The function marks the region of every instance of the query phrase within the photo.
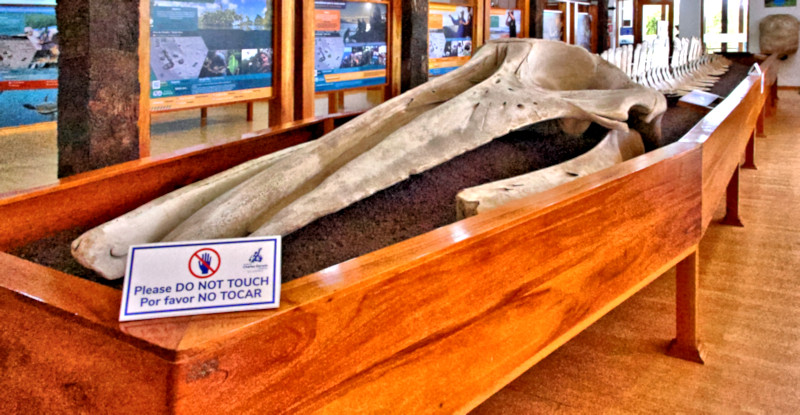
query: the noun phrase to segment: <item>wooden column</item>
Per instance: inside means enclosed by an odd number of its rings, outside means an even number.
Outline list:
[[[296,0],[296,7],[295,22],[296,26],[295,35],[295,66],[297,75],[294,80],[294,111],[295,119],[306,119],[314,116],[315,87],[314,79],[315,27],[314,0]]]
[[[667,354],[674,357],[698,363],[704,363],[704,354],[698,336],[697,320],[698,310],[697,304],[698,296],[699,268],[699,253],[697,249],[676,265],[676,338],[670,343]]]
[[[429,5],[428,0],[402,0],[402,4],[401,65],[401,91],[404,92],[428,81],[428,21]]]
[[[273,14],[275,18],[273,29],[274,38],[273,97],[269,103],[269,126],[275,126],[290,122],[295,119],[295,77],[294,73],[295,47],[295,11],[296,5],[295,0],[275,0]],[[248,121],[252,121],[252,102],[248,107]],[[313,54],[313,42],[311,46]],[[302,4],[302,0],[297,1]]]
[[[61,51],[59,60],[58,143],[59,160],[58,176],[63,177],[139,158],[139,116],[140,112],[139,61],[138,57],[140,0],[59,0],[56,7]]]
[[[608,29],[608,0],[597,0],[597,19],[595,23],[597,31],[596,34],[596,41],[597,43],[595,53],[601,53],[610,47]]]
[[[387,85],[383,93],[382,102],[401,94],[402,89],[401,86],[403,69],[402,50],[403,41],[402,32],[404,25],[402,20],[403,12],[403,0],[393,0],[387,5],[388,19],[387,31],[389,36],[387,48],[389,55],[389,60],[387,63]]]
[[[540,39],[543,38],[543,12],[545,8],[547,0],[529,0],[529,16],[528,37]]]
[[[740,167],[737,163],[737,165],[727,187],[726,194],[726,214],[721,223],[727,225],[740,227],[744,226],[741,221],[739,215],[739,181]]]

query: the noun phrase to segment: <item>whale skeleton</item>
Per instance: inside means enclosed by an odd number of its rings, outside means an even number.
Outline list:
[[[611,130],[629,132],[629,125],[638,130],[647,142],[660,141],[660,119],[666,108],[666,100],[660,93],[636,84],[623,72],[582,48],[555,41],[528,39],[504,39],[487,43],[464,66],[383,103],[315,141],[249,162],[154,200],[122,216],[88,231],[72,243],[73,256],[82,264],[109,279],[122,278],[129,245],[149,242],[216,239],[252,235],[286,235],[325,215],[335,212],[405,179],[505,135],[543,121],[554,120],[568,133],[579,134],[595,123]]]
[[[730,64],[729,60],[720,55],[705,53],[701,40],[694,37],[690,39],[684,38],[674,40],[672,57],[670,61],[668,39],[662,37],[635,45],[626,45],[604,51],[600,56],[605,60],[617,66],[631,77],[633,81],[666,94],[685,95],[694,90],[708,91],[728,69]],[[619,56],[626,57],[620,61]]]

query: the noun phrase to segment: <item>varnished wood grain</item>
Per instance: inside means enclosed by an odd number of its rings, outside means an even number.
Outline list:
[[[300,413],[318,410],[408,413],[467,411],[690,254],[702,234],[705,204],[706,151],[703,139],[677,143],[538,195],[448,226],[285,284],[279,310],[166,319],[116,325],[108,315],[119,304],[84,281],[82,293],[72,302],[66,294],[51,301],[48,290],[59,291],[73,282],[14,257],[0,255],[0,295],[5,298],[37,298],[34,308],[54,311],[55,318],[91,329],[89,335],[76,329],[74,342],[118,344],[119,361],[165,359],[175,366],[166,373],[158,365],[151,371],[167,382],[151,382],[142,397],[165,396],[173,413]],[[50,212],[38,198],[80,211],[79,204],[65,199],[45,199],[64,191],[100,193],[111,186],[95,183],[137,174],[156,175],[163,166],[157,164],[125,166],[32,196],[27,194],[0,208],[28,206],[37,208],[26,213],[32,220]],[[107,391],[141,381],[136,371],[119,373],[113,385],[104,381],[96,399],[107,399]],[[48,366],[14,362],[15,367],[60,380],[67,376]],[[92,384],[95,371],[67,370],[75,381]],[[26,330],[23,321],[15,318],[7,329],[14,333]],[[84,305],[87,298],[100,298],[99,312]],[[80,354],[64,352],[83,365],[91,365]],[[734,106],[758,103],[734,97]],[[50,344],[30,342],[42,352]],[[201,154],[193,153],[182,162],[189,163]],[[147,191],[157,186],[149,182],[140,186]],[[83,215],[73,222],[96,220]],[[146,403],[131,404],[146,411]],[[94,213],[107,209],[99,204]]]
[[[315,16],[314,12],[315,8],[314,0],[297,0],[296,15],[296,35],[295,39],[296,51],[295,67],[298,72],[295,85],[295,119],[306,119],[314,116],[314,104],[315,94],[314,73],[315,69],[314,62],[315,33],[314,28]]]
[[[800,126],[800,95],[795,91],[781,91],[781,100],[775,116],[767,119],[766,130],[770,138],[756,142],[759,158],[759,171],[741,171],[741,213],[748,220],[746,228],[734,228],[713,223],[706,232],[699,249],[699,332],[707,354],[706,365],[689,364],[662,354],[668,342],[673,337],[675,286],[674,271],[658,279],[528,371],[473,411],[472,415],[585,414],[733,414],[738,413],[795,414],[800,408],[800,395],[796,392],[800,373],[800,293],[795,289],[800,281],[800,257],[797,253],[800,237],[800,146],[796,131]],[[714,215],[717,220],[725,213],[720,209]]]
[[[294,106],[296,97],[295,86],[295,66],[296,58],[295,35],[296,27],[295,16],[297,4],[295,0],[276,0],[274,12],[275,20],[273,27],[275,35],[274,40],[274,55],[273,80],[273,98],[269,103],[269,125],[274,127],[295,120]]]
[[[681,139],[682,142],[697,142],[703,144],[703,168],[704,172],[703,183],[703,217],[704,229],[708,227],[714,212],[724,195],[731,177],[741,161],[750,137],[755,128],[757,119],[766,99],[766,94],[761,94],[760,76],[748,76],[726,99],[710,112]]]
[[[388,52],[387,79],[388,83],[384,91],[385,101],[401,94],[402,74],[402,56],[403,20],[402,16],[403,6],[402,0],[395,0],[389,2],[388,8],[389,12],[387,29],[389,38],[388,41]]]
[[[139,43],[138,50],[139,62],[138,75],[140,92],[139,99],[139,117],[137,122],[139,135],[139,157],[143,158],[151,156],[151,142],[150,125],[151,121],[150,102],[150,79],[151,75],[150,62],[150,2],[141,1],[139,8]]]

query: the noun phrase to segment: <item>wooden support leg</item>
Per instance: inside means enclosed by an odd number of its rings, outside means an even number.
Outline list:
[[[740,227],[744,226],[741,221],[739,215],[739,179],[740,167],[737,165],[732,177],[728,185],[726,193],[726,214],[721,223],[727,225]]]
[[[756,166],[754,161],[755,157],[755,146],[756,134],[757,133],[753,132],[747,145],[745,155],[745,160],[742,168],[757,170],[757,166]]]
[[[765,119],[767,114],[768,108],[770,104],[767,101],[759,114],[757,121],[756,128],[757,135],[760,137],[765,137],[764,127]]]
[[[201,126],[206,126],[207,124],[207,119],[208,113],[207,108],[201,108]]]
[[[676,338],[672,340],[667,351],[667,355],[685,360],[703,364],[705,355],[698,338],[697,323],[697,306],[699,271],[699,254],[697,249],[676,265]]]
[[[246,119],[248,122],[252,122],[254,118],[254,104],[253,102],[249,102],[245,105],[247,105],[247,112]]]

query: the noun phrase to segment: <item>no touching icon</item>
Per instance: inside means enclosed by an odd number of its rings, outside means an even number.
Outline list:
[[[216,250],[209,248],[204,248],[195,252],[189,259],[189,270],[192,275],[197,278],[202,279],[208,278],[214,275],[218,271],[221,264],[221,258],[219,254]]]

